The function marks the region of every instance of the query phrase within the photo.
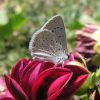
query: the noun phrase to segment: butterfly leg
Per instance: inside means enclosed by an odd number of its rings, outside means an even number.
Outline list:
[[[58,60],[57,63],[56,61],[54,67],[58,67],[56,66],[60,65],[60,61],[62,60]]]
[[[64,68],[64,60],[62,63],[62,67]]]

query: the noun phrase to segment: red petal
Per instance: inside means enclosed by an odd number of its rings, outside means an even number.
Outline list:
[[[16,100],[14,98],[6,97],[2,98],[0,98],[0,100]]]
[[[47,92],[48,88],[53,81],[59,77],[63,75],[67,75],[68,74],[69,75],[70,74],[71,76],[72,72],[66,68],[61,68],[55,67],[57,68],[51,68],[41,73],[41,74],[38,78],[34,83],[32,89],[32,100],[37,100],[37,98],[40,99],[41,97],[41,99],[45,98],[46,99]]]
[[[15,98],[15,99],[20,100],[29,100],[27,96],[23,90],[15,80],[10,77],[6,75],[5,74],[5,78],[6,84],[8,88],[11,93]]]
[[[63,95],[64,98],[68,98],[67,97],[73,95],[73,93],[75,93],[81,86],[87,78],[89,74],[89,72],[84,68],[78,66],[72,65],[68,65],[65,67],[71,70],[72,70],[73,74],[72,78],[71,79],[67,85],[66,84],[66,88],[64,88],[63,92],[59,98],[62,98]],[[67,94],[67,95],[66,96],[66,94]],[[64,96],[65,96],[65,97],[64,97]]]
[[[63,89],[65,90],[62,91],[64,91],[63,95],[67,96],[66,95],[66,94],[70,96],[74,94],[81,86],[83,84],[87,77],[87,75],[80,75],[80,76],[75,78],[75,77],[72,78],[66,86],[67,87]],[[66,98],[67,98],[68,97],[66,97]]]
[[[89,74],[89,72],[85,67],[84,69],[83,64],[82,66],[80,62],[79,65],[76,61],[76,64],[73,60],[71,63],[71,61],[68,63],[67,64],[65,67],[71,70],[74,74],[78,76],[79,75],[85,74]]]
[[[32,86],[32,85],[37,78],[40,73],[41,69],[41,65],[42,65],[40,62],[39,64],[31,68],[30,69],[24,76],[22,79],[21,84],[22,88],[23,86],[24,92],[25,90],[27,94],[31,94],[30,93]],[[34,67],[35,67],[35,68],[34,69]]]
[[[51,85],[48,91],[48,99],[46,100],[52,100],[56,99],[58,95],[62,92],[63,88],[64,88],[71,78],[72,77],[72,73],[67,73],[69,74],[64,75],[59,78],[56,79]]]
[[[21,73],[19,73],[22,69],[23,71],[23,69],[26,65],[28,61],[25,59],[21,59],[13,68],[11,73],[11,77],[14,79],[18,82],[20,82],[20,79],[19,74]]]

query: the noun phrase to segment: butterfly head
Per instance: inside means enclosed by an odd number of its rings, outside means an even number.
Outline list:
[[[56,63],[61,64],[68,59],[68,55],[64,54],[62,54],[56,57]]]

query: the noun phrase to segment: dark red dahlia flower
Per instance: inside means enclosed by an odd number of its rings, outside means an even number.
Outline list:
[[[82,64],[77,61],[75,61],[74,54],[72,55],[74,56],[68,57],[70,58],[66,61],[65,62],[64,66],[60,65],[54,65],[53,63],[44,61],[36,60],[28,59],[30,60],[25,59],[21,59],[13,68],[10,75],[5,75],[6,84],[9,90],[16,100],[70,100],[70,98],[81,86],[87,78],[89,73],[84,67],[83,69],[84,64]],[[77,55],[76,52],[75,55]]]

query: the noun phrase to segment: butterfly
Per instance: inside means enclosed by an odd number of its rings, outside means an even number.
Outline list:
[[[68,59],[68,56],[66,54],[66,50],[67,46],[66,37],[64,24],[61,16],[57,15],[53,17],[43,25],[43,27],[33,34],[33,35],[29,43],[29,50],[32,58],[35,59],[39,59],[53,62],[59,64],[65,63],[63,62]]]

